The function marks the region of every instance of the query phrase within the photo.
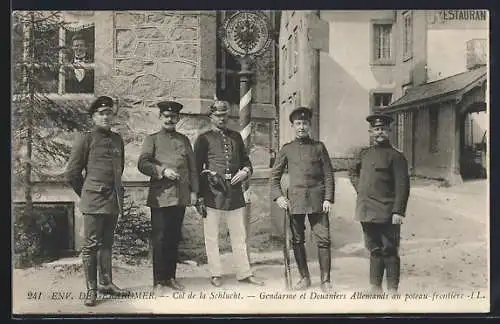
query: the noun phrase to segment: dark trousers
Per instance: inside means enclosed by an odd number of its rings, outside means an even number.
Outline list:
[[[318,248],[329,248],[331,243],[330,241],[329,222],[329,218],[327,213],[316,213],[314,214],[308,214],[308,218],[314,238]],[[305,242],[305,214],[293,214],[290,218],[290,225],[292,236],[292,245],[303,245]]]
[[[185,213],[185,206],[170,206],[172,207],[155,208],[151,208],[152,235],[153,247],[153,280],[155,285],[163,283],[170,279],[175,279],[176,269],[178,254],[178,248],[181,238],[181,233],[182,225]]]
[[[317,213],[313,214],[308,214],[309,221],[318,250],[318,258],[322,283],[330,282],[331,260],[331,255],[330,244],[331,246],[329,227],[329,218],[327,213]],[[290,225],[292,236],[292,243],[295,257],[301,278],[309,278],[310,276],[307,261],[306,253],[304,245],[305,241],[305,214],[293,214],[290,218]]]
[[[87,256],[96,255],[97,251],[104,249],[111,250],[114,240],[114,233],[118,218],[118,214],[83,214],[83,231],[84,241],[81,252],[83,256]]]
[[[104,285],[108,285],[112,283],[112,247],[114,240],[114,233],[118,218],[118,214],[83,214],[83,229],[84,241],[81,252],[82,259],[86,280],[88,290],[95,290],[97,283],[97,270],[99,267],[99,282]]]
[[[399,284],[400,274],[400,259],[399,255],[400,235],[400,230],[401,226],[399,224],[385,223],[375,223],[361,222],[364,235],[365,245],[370,253],[370,283],[375,286],[381,286],[385,268],[388,289],[397,289]]]

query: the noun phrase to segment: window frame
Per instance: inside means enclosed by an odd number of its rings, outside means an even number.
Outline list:
[[[78,100],[83,99],[83,100],[87,99],[94,98],[95,94],[95,38],[93,44],[93,62],[85,63],[79,63],[80,66],[86,69],[90,69],[94,71],[94,91],[86,93],[70,93],[66,92],[66,74],[65,70],[68,68],[73,67],[73,63],[64,63],[64,50],[66,50],[72,45],[67,43],[66,42],[66,33],[72,31],[62,26],[59,26],[58,35],[58,48],[59,46],[58,59],[59,71],[57,75],[57,92],[39,92],[46,97],[53,100],[62,99]],[[95,37],[95,22],[82,25],[82,29],[93,28]],[[29,57],[28,50],[24,45],[22,48],[23,58]],[[19,63],[15,63],[16,67],[28,66],[31,64],[27,62],[23,62]],[[22,96],[22,93],[13,93],[13,99],[16,100]],[[21,24],[22,33],[27,35],[25,24]],[[32,63],[35,68],[43,66],[42,64],[36,63]]]
[[[402,14],[402,28],[403,26],[402,37],[403,37],[402,42],[403,62],[410,60],[413,56],[413,29],[414,19],[412,11],[404,11]],[[407,20],[409,20],[409,25],[407,25]]]
[[[239,104],[240,97],[239,68],[239,63],[224,47],[220,39],[216,37],[216,94],[219,99],[228,101],[231,104]],[[216,22],[217,26],[223,24],[226,17],[233,15],[237,11],[218,11],[217,13]],[[230,59],[235,66],[234,69],[228,66],[228,62]],[[233,91],[234,91],[234,95],[227,95]],[[231,86],[232,83],[235,83],[235,87]],[[238,82],[234,82],[236,78]]]
[[[395,55],[394,32],[394,19],[372,19],[370,27],[370,65],[395,65]],[[386,26],[390,25],[391,27],[389,39],[390,44],[389,45],[389,58],[385,59],[383,58],[377,58],[375,51],[376,47],[376,42],[375,38],[376,32],[376,28],[379,26]]]
[[[394,98],[394,93],[393,89],[376,89],[370,91],[370,113],[373,113],[378,110],[382,110],[387,107],[391,104]],[[379,95],[390,95],[391,97],[388,105],[386,106],[375,106],[376,98]]]

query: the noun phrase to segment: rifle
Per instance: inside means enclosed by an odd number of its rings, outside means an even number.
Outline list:
[[[290,290],[292,287],[292,281],[290,263],[290,256],[289,252],[290,248],[289,225],[289,216],[288,209],[285,210],[284,219],[284,239],[285,241],[283,247],[284,260],[285,272],[285,282],[286,288]]]
[[[289,211],[287,207],[284,214],[284,227],[283,225],[284,237],[283,252],[285,269],[284,273],[285,281],[286,288],[290,290],[292,287],[292,280],[290,264],[290,256],[289,252],[290,248],[290,239],[289,235],[290,221]],[[281,179],[281,187],[282,191],[288,199],[288,186],[289,182],[288,173],[284,173]]]

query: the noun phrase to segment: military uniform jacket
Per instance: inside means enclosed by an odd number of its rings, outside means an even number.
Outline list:
[[[186,206],[190,205],[190,192],[198,193],[199,188],[194,155],[190,141],[186,136],[176,131],[167,131],[163,129],[158,132],[147,136],[143,142],[142,151],[138,161],[138,168],[140,172],[150,177],[150,182],[147,199],[147,206],[155,208],[174,206]],[[169,168],[175,170],[179,175],[178,180],[172,180],[161,176],[165,168]]]
[[[329,155],[326,148],[322,142],[309,138],[305,139],[297,139],[284,145],[278,153],[272,169],[270,182],[271,188],[271,198],[274,201],[281,196],[287,196],[282,192],[280,182],[283,172],[288,168],[289,185],[288,190],[288,199],[290,203],[290,214],[302,214],[321,213],[323,208],[323,202],[326,201],[334,202],[334,191],[335,187],[333,169]]]
[[[253,170],[252,165],[241,136],[238,132],[228,129],[224,131],[216,129],[212,129],[204,133],[200,134],[195,143],[194,148],[198,173],[199,175],[203,169],[207,169],[218,173],[224,180],[226,174],[233,176],[240,170],[246,166],[252,174]],[[245,202],[243,194],[242,182],[234,185],[230,185],[230,179],[225,180],[229,189],[226,193],[216,189],[206,181],[206,177],[200,177],[200,196],[204,198],[205,203],[207,207],[224,210],[234,210],[245,206]]]
[[[94,214],[117,214],[122,212],[124,190],[121,179],[124,168],[124,143],[120,135],[114,132],[95,127],[91,132],[85,133],[77,137],[73,145],[71,155],[67,166],[66,173],[71,186],[80,198],[80,211],[83,213]],[[81,173],[85,169],[85,177]]]
[[[410,189],[408,167],[407,161],[403,154],[388,144],[380,146],[372,146],[361,152],[359,161],[351,179],[353,185],[357,192],[357,198],[355,219],[362,222],[386,223],[391,221],[393,212],[405,216],[405,213]]]

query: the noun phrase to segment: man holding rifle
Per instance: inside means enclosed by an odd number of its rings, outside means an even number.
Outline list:
[[[311,286],[311,280],[307,262],[305,246],[305,219],[307,215],[317,245],[321,278],[321,289],[328,292],[331,288],[330,276],[331,268],[331,247],[329,223],[329,213],[334,202],[334,181],[333,168],[326,147],[322,142],[314,140],[309,135],[312,113],[310,109],[304,107],[300,107],[291,112],[289,119],[295,132],[295,139],[291,142],[284,145],[277,155],[271,174],[271,198],[277,203],[279,207],[287,210],[290,217],[290,227],[292,235],[292,244],[295,258],[301,278],[293,289],[304,290]],[[287,167],[289,180],[287,195],[282,189],[280,180]]]

